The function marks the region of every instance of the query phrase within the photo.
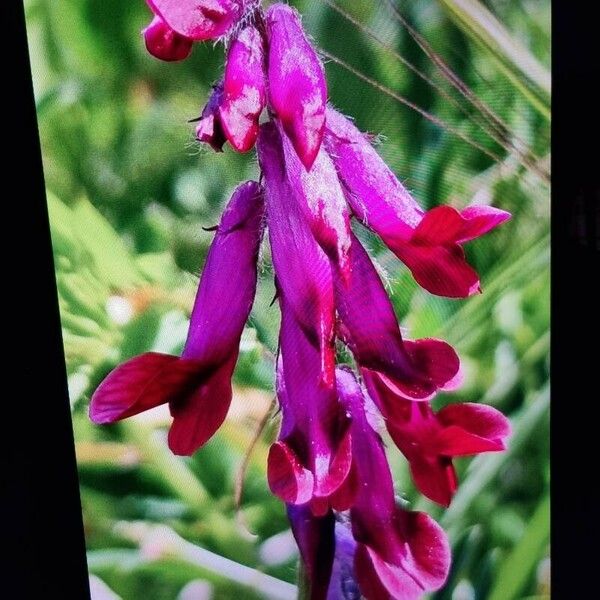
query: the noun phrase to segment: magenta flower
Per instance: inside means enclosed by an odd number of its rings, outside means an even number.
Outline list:
[[[450,404],[434,414],[428,402],[417,403],[405,400],[396,393],[377,375],[365,374],[365,382],[369,391],[385,418],[386,426],[392,438],[409,462],[412,476],[417,487],[425,496],[442,505],[449,506],[458,484],[452,458],[473,455],[484,452],[504,450],[506,438],[510,435],[510,424],[504,415],[492,407],[474,403]]]
[[[262,231],[263,202],[261,189],[256,182],[248,182],[238,187],[224,213],[206,260],[194,306],[187,340],[181,357],[157,353],[147,353],[129,360],[111,372],[94,393],[90,407],[90,419],[99,424],[111,423],[168,402],[174,420],[169,433],[169,446],[175,454],[190,455],[205,443],[221,425],[227,413],[231,400],[231,378],[238,354],[240,337],[251,308],[255,292],[257,272],[256,263]]]
[[[408,266],[417,282],[431,293],[451,297],[465,297],[480,291],[479,276],[466,262],[462,244],[486,233],[509,218],[510,214],[505,211],[485,206],[469,207],[460,212],[450,206],[439,206],[425,213],[381,158],[364,135],[349,120],[330,107],[327,111],[326,146],[334,158],[337,170],[346,190],[346,198],[357,218],[381,237],[388,247]]]
[[[299,15],[295,10],[282,3],[276,3],[270,7],[266,14],[269,45],[268,62],[268,73],[270,104],[275,115],[289,137],[301,161],[308,171],[316,159],[324,133],[327,90],[323,67],[314,49],[308,40],[302,28]]]
[[[221,151],[224,141],[228,141],[237,152],[246,152],[254,146],[258,133],[258,121],[266,102],[266,95],[263,68],[264,56],[263,39],[255,26],[249,25],[240,31],[233,39],[229,47],[223,81],[215,89],[202,113],[196,132],[197,140],[211,144],[214,150]]]
[[[131,359],[110,373],[93,395],[89,413],[95,423],[111,423],[168,402],[173,417],[168,444],[175,454],[192,454],[212,436],[224,420],[232,398],[231,377],[238,357],[240,337],[251,308],[256,288],[258,250],[265,225],[268,229],[281,320],[275,389],[283,417],[278,437],[268,453],[267,477],[270,490],[284,501],[310,584],[310,600],[389,599],[414,600],[443,586],[449,571],[450,552],[444,532],[426,513],[406,511],[396,503],[392,477],[381,438],[372,424],[382,417],[394,442],[408,460],[417,487],[431,499],[447,506],[457,486],[452,457],[502,450],[511,427],[496,409],[476,404],[452,404],[434,414],[429,403],[439,390],[451,391],[460,385],[460,360],[452,347],[440,339],[405,340],[380,276],[351,227],[352,216],[377,233],[430,293],[464,298],[480,289],[478,275],[466,262],[462,245],[505,221],[510,214],[490,207],[472,207],[459,211],[444,205],[424,212],[375,151],[367,138],[349,120],[327,106],[327,88],[322,64],[302,28],[299,13],[282,3],[273,4],[264,15],[255,0],[150,0],[155,18],[143,34],[150,53],[165,60],[179,60],[188,56],[193,41],[222,38],[228,42],[225,71],[202,112],[195,135],[219,152],[227,140],[236,152],[246,152],[256,144],[262,185],[250,181],[238,187],[223,215],[203,270],[182,357],[148,353]],[[343,344],[352,354],[357,368],[336,367],[336,350]]]
[[[395,503],[392,478],[381,440],[368,421],[365,397],[352,372],[346,369],[337,369],[337,383],[341,403],[352,419],[351,432],[352,437],[354,498],[350,514],[353,536],[357,544],[354,560],[356,578],[363,594],[370,599],[396,598],[404,600],[419,599],[424,593],[438,590],[446,580],[450,564],[450,550],[444,531],[426,513],[405,511]]]

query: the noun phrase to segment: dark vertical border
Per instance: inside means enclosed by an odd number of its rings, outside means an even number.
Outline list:
[[[552,405],[551,412],[552,448],[552,591],[555,598],[588,598],[594,595],[595,576],[598,572],[598,513],[600,502],[598,491],[600,424],[596,418],[599,396],[600,353],[598,349],[598,314],[600,310],[600,296],[594,291],[600,279],[600,246],[598,221],[600,217],[599,97],[595,87],[600,73],[597,20],[593,17],[588,3],[555,1],[553,5],[553,145],[552,262]]]
[[[3,309],[5,319],[15,326],[13,337],[2,340],[5,351],[15,363],[2,367],[4,380],[13,384],[3,390],[2,407],[14,410],[13,418],[2,418],[3,437],[12,439],[8,446],[9,467],[8,484],[2,494],[9,507],[2,513],[2,522],[8,526],[9,536],[1,540],[4,552],[15,564],[15,568],[4,566],[2,587],[13,598],[61,598],[79,600],[89,598],[83,527],[71,422],[46,200],[29,60],[23,6],[21,2],[5,2],[4,6],[3,39],[13,38],[3,56],[5,61],[4,76],[10,76],[3,89],[3,97],[14,104],[14,108],[3,115],[5,126],[3,138],[4,154],[9,155],[9,164],[3,164],[3,180],[11,184],[4,194],[3,210],[16,210],[14,217],[4,217],[3,292],[8,303]]]

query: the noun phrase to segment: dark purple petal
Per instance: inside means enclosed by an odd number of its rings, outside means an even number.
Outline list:
[[[316,242],[287,178],[280,135],[275,126],[270,123],[262,126],[257,146],[260,166],[264,176],[269,234],[276,279],[281,292],[294,313],[295,318],[312,341],[322,347],[321,357],[325,362],[320,367],[325,380],[333,381],[333,353],[324,351],[333,346],[334,306],[333,286],[330,262],[324,252]]]
[[[223,95],[219,110],[221,128],[233,148],[239,152],[246,152],[254,146],[259,132],[259,117],[266,103],[266,94],[263,68],[264,62],[264,52],[262,36],[254,26],[250,25],[244,28],[233,40],[229,48],[223,82]]]
[[[287,512],[292,528],[310,583],[310,591],[308,597],[312,600],[334,600],[334,598],[327,596],[336,542],[334,538],[334,531],[335,521],[333,515],[330,511],[322,517],[315,517],[307,505],[297,506],[287,504]],[[342,597],[335,597],[335,600],[341,600]]]
[[[223,83],[221,82],[214,87],[207,103],[202,111],[200,119],[196,128],[196,137],[198,141],[209,144],[216,152],[222,152],[222,148],[227,140],[221,124],[219,109],[222,102],[223,94]]]
[[[225,34],[241,16],[243,2],[239,0],[147,0],[148,4],[155,14],[159,16],[174,30],[181,35],[196,41],[202,41],[217,38]]]
[[[306,169],[310,169],[318,153],[324,132],[327,91],[323,67],[315,51],[303,32],[299,14],[292,8],[280,2],[271,6],[267,12],[267,27],[269,43],[268,72],[270,104],[291,140],[295,149]]]
[[[178,61],[183,60],[189,56],[192,49],[193,41],[179,34],[173,30],[159,17],[155,16],[152,21],[142,32],[147,50],[150,54],[159,59],[165,61]]]
[[[404,342],[390,301],[378,275],[366,252],[356,237],[352,236],[352,243],[349,255],[350,275],[345,277],[336,269],[335,294],[338,312],[348,337],[347,341],[361,369],[370,371],[382,381],[404,396],[417,400],[425,400],[455,377],[460,365],[457,355],[449,345],[439,340],[421,340],[413,342]]]

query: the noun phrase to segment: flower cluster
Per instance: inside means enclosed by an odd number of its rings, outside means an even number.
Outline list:
[[[439,525],[425,513],[409,511],[396,502],[391,474],[378,428],[381,421],[410,465],[415,484],[431,500],[448,506],[458,483],[452,457],[502,450],[510,428],[504,416],[491,407],[467,403],[450,405],[435,413],[429,403],[438,391],[455,389],[460,383],[459,357],[450,345],[438,339],[405,340],[378,272],[350,226],[353,218],[377,234],[430,293],[464,298],[480,290],[478,275],[467,263],[462,245],[507,220],[509,213],[489,207],[472,207],[459,211],[445,205],[424,212],[353,123],[327,104],[326,79],[321,61],[303,30],[298,12],[283,3],[274,4],[264,13],[253,0],[147,0],[156,16],[144,34],[149,51],[164,61],[186,58],[194,41],[224,38],[228,49],[225,70],[200,116],[196,137],[219,152],[227,141],[235,151],[246,152],[256,144],[262,182],[243,182],[234,193],[219,223],[202,273],[185,348],[180,357],[148,352],[123,364],[108,375],[92,397],[90,416],[95,423],[111,423],[168,402],[173,419],[168,442],[174,454],[189,455],[202,446],[223,423],[231,401],[231,379],[237,358],[241,333],[251,309],[256,287],[258,254],[264,229],[268,229],[281,321],[275,383],[283,422],[268,457],[268,482],[272,492],[284,501],[311,584],[311,598],[415,599],[444,585],[451,555],[446,537]],[[348,347],[356,367],[337,364],[336,345]]]

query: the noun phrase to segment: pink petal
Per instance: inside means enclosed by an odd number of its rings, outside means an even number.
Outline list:
[[[315,494],[322,497],[328,497],[334,493],[344,482],[349,474],[352,462],[352,441],[350,427],[346,432],[338,443],[337,449],[329,468],[327,475],[321,480],[317,482],[318,484],[315,490]]]
[[[179,34],[173,30],[159,17],[155,16],[151,23],[142,31],[146,47],[149,53],[160,60],[167,61],[178,61],[183,60],[189,56],[192,49],[193,41]]]
[[[487,451],[500,451],[505,449],[505,441],[511,431],[510,422],[501,412],[489,406],[475,403],[457,403],[446,406],[437,413],[437,418],[444,428],[437,438],[436,443],[439,452],[451,456],[458,456],[474,454]]]
[[[460,244],[483,235],[511,218],[511,214],[506,211],[492,207],[486,206],[471,206],[462,210],[460,214],[464,221],[462,229],[456,240]]]
[[[361,591],[370,599],[386,598],[384,590],[393,598],[400,600],[417,600],[426,593],[440,589],[446,581],[450,566],[450,548],[445,534],[439,525],[425,513],[401,511],[397,509],[403,534],[398,547],[404,550],[393,561],[386,561],[376,552],[367,546],[359,545],[355,557],[355,569]],[[390,537],[390,543],[397,534],[393,529],[388,532]]]
[[[97,424],[112,423],[185,396],[190,387],[195,385],[203,377],[202,364],[198,361],[181,359],[175,356],[156,353],[147,353],[131,359],[113,370],[103,381],[93,394],[90,405],[90,419]]]
[[[303,466],[296,454],[283,441],[277,441],[270,448],[268,459],[268,481],[271,491],[286,503],[295,504],[304,504],[312,498],[314,481],[313,475],[307,468]]]
[[[196,41],[200,41],[217,38],[226,33],[241,15],[242,3],[238,0],[146,0],[151,9],[159,16],[174,30],[181,35]]]
[[[276,3],[267,10],[267,28],[269,43],[268,72],[270,103],[306,169],[310,169],[319,151],[325,127],[325,114],[327,91],[323,67],[315,51],[304,34],[298,12],[283,3]]]

